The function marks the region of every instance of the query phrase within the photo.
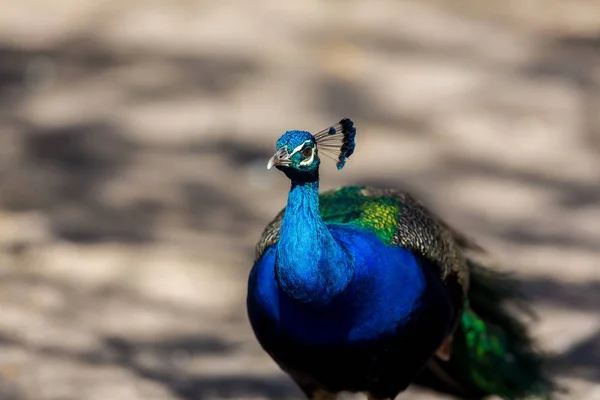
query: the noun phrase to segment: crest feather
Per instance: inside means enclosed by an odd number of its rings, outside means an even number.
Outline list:
[[[352,120],[345,118],[338,123],[328,128],[321,131],[314,135],[319,151],[335,161],[338,171],[343,168],[347,159],[353,154],[355,147],[355,141],[356,129]]]

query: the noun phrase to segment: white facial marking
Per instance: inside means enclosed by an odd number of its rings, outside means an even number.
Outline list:
[[[296,153],[300,151],[301,151],[305,144],[310,143],[310,139],[308,140],[306,140],[306,141],[295,148],[294,149],[289,155],[289,159],[290,158]]]
[[[302,161],[298,164],[303,166],[306,165],[311,165],[314,160],[315,153],[314,149],[311,149],[311,154],[310,158]]]

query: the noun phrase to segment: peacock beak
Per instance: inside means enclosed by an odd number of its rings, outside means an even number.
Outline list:
[[[267,169],[271,169],[274,166],[280,165],[285,166],[290,164],[291,162],[289,158],[289,155],[286,147],[284,146],[279,149],[269,160],[267,165]]]

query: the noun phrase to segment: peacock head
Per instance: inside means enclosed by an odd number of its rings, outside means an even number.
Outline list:
[[[276,152],[269,161],[267,167],[269,169],[275,166],[289,177],[293,179],[300,178],[308,178],[317,176],[320,163],[319,154],[323,154],[336,162],[338,170],[343,168],[347,159],[354,151],[356,130],[352,120],[345,118],[338,123],[314,135],[308,132],[296,130],[288,131],[278,139],[276,146]]]

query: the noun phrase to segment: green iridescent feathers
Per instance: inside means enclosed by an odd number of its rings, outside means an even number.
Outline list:
[[[525,325],[520,321],[521,311],[527,311],[527,303],[513,280],[489,267],[490,261],[483,258],[486,254],[483,250],[440,220],[406,193],[396,190],[357,186],[353,186],[320,193],[320,210],[323,220],[328,224],[349,224],[372,232],[385,243],[409,248],[430,261],[439,268],[438,273],[449,289],[454,306],[461,314],[456,323],[451,359],[447,362],[434,358],[419,381],[427,386],[436,386],[425,375],[443,382],[442,388],[463,398],[480,398],[488,394],[495,394],[505,399],[514,400],[529,396],[548,398],[555,385],[543,373],[545,358],[536,351]],[[260,257],[266,249],[277,242],[284,211],[283,209],[265,229],[256,249],[256,260]]]
[[[389,244],[393,243],[394,236],[398,225],[398,217],[403,207],[401,199],[394,193],[383,194],[374,196],[370,188],[359,186],[349,186],[321,193],[319,197],[320,213],[325,223],[344,224],[349,224],[369,230],[379,237],[382,241]],[[278,240],[281,221],[285,210],[282,210],[276,217],[265,229],[257,247],[257,259],[267,247],[273,244]]]
[[[327,223],[350,224],[370,230],[375,234],[384,242],[389,244],[391,243],[398,223],[398,216],[401,210],[402,205],[398,197],[392,196],[369,196],[363,187],[354,186],[352,187],[344,187],[337,190],[323,193],[320,197],[320,209],[323,220]]]
[[[527,397],[549,399],[557,387],[545,372],[548,356],[539,352],[521,317],[533,315],[528,303],[516,280],[506,273],[498,272],[494,267],[492,261],[481,248],[447,226],[466,257],[470,278],[467,305],[461,317],[460,323],[454,335],[451,359],[447,363],[434,357],[417,383],[447,391],[466,399],[480,399],[491,393],[507,400],[523,399]],[[431,381],[432,376],[437,382]]]
[[[468,285],[468,276],[466,262],[446,226],[417,201],[402,191],[361,186],[350,186],[320,193],[319,199],[320,212],[326,224],[349,224],[374,233],[385,243],[402,247],[412,250],[426,259],[439,268],[437,272],[448,287],[452,298],[453,307],[458,311],[462,309]],[[255,260],[258,260],[267,248],[273,245],[278,241],[285,208],[266,226],[256,247]]]
[[[383,242],[407,248],[423,256],[439,267],[439,273],[444,281],[456,280],[456,302],[462,304],[468,283],[468,276],[466,263],[446,226],[424,207],[403,191],[360,186],[349,186],[321,193],[319,198],[321,215],[326,223],[350,224],[370,231],[379,237]],[[274,245],[278,240],[285,208],[265,228],[256,248],[256,260],[260,257],[269,246]]]
[[[525,326],[519,318],[519,310],[529,312],[526,301],[521,295],[516,282],[506,275],[481,265],[484,251],[440,221],[428,220],[429,224],[441,224],[464,254],[470,277],[470,288],[468,292],[468,307],[463,311],[458,328],[454,336],[452,358],[450,362],[452,375],[459,376],[458,380],[472,392],[492,393],[506,399],[516,399],[528,396],[548,397],[552,387],[550,380],[543,374],[544,358],[538,354]],[[373,196],[373,189],[362,187],[345,187],[338,190],[324,193],[320,198],[322,218],[329,223],[345,223],[371,230],[386,243],[397,244],[395,238],[404,211],[410,213],[415,206],[394,192],[383,192],[378,196]],[[424,221],[422,214],[418,220]]]
[[[456,374],[465,386],[488,393],[493,393],[504,399],[518,399],[526,397],[550,398],[554,385],[544,372],[546,358],[536,350],[536,346],[529,335],[527,328],[519,317],[525,313],[530,314],[525,299],[519,290],[516,282],[508,276],[484,267],[470,258],[471,286],[469,293],[469,305],[463,313],[460,328],[456,333],[452,356],[448,368],[460,372]]]

